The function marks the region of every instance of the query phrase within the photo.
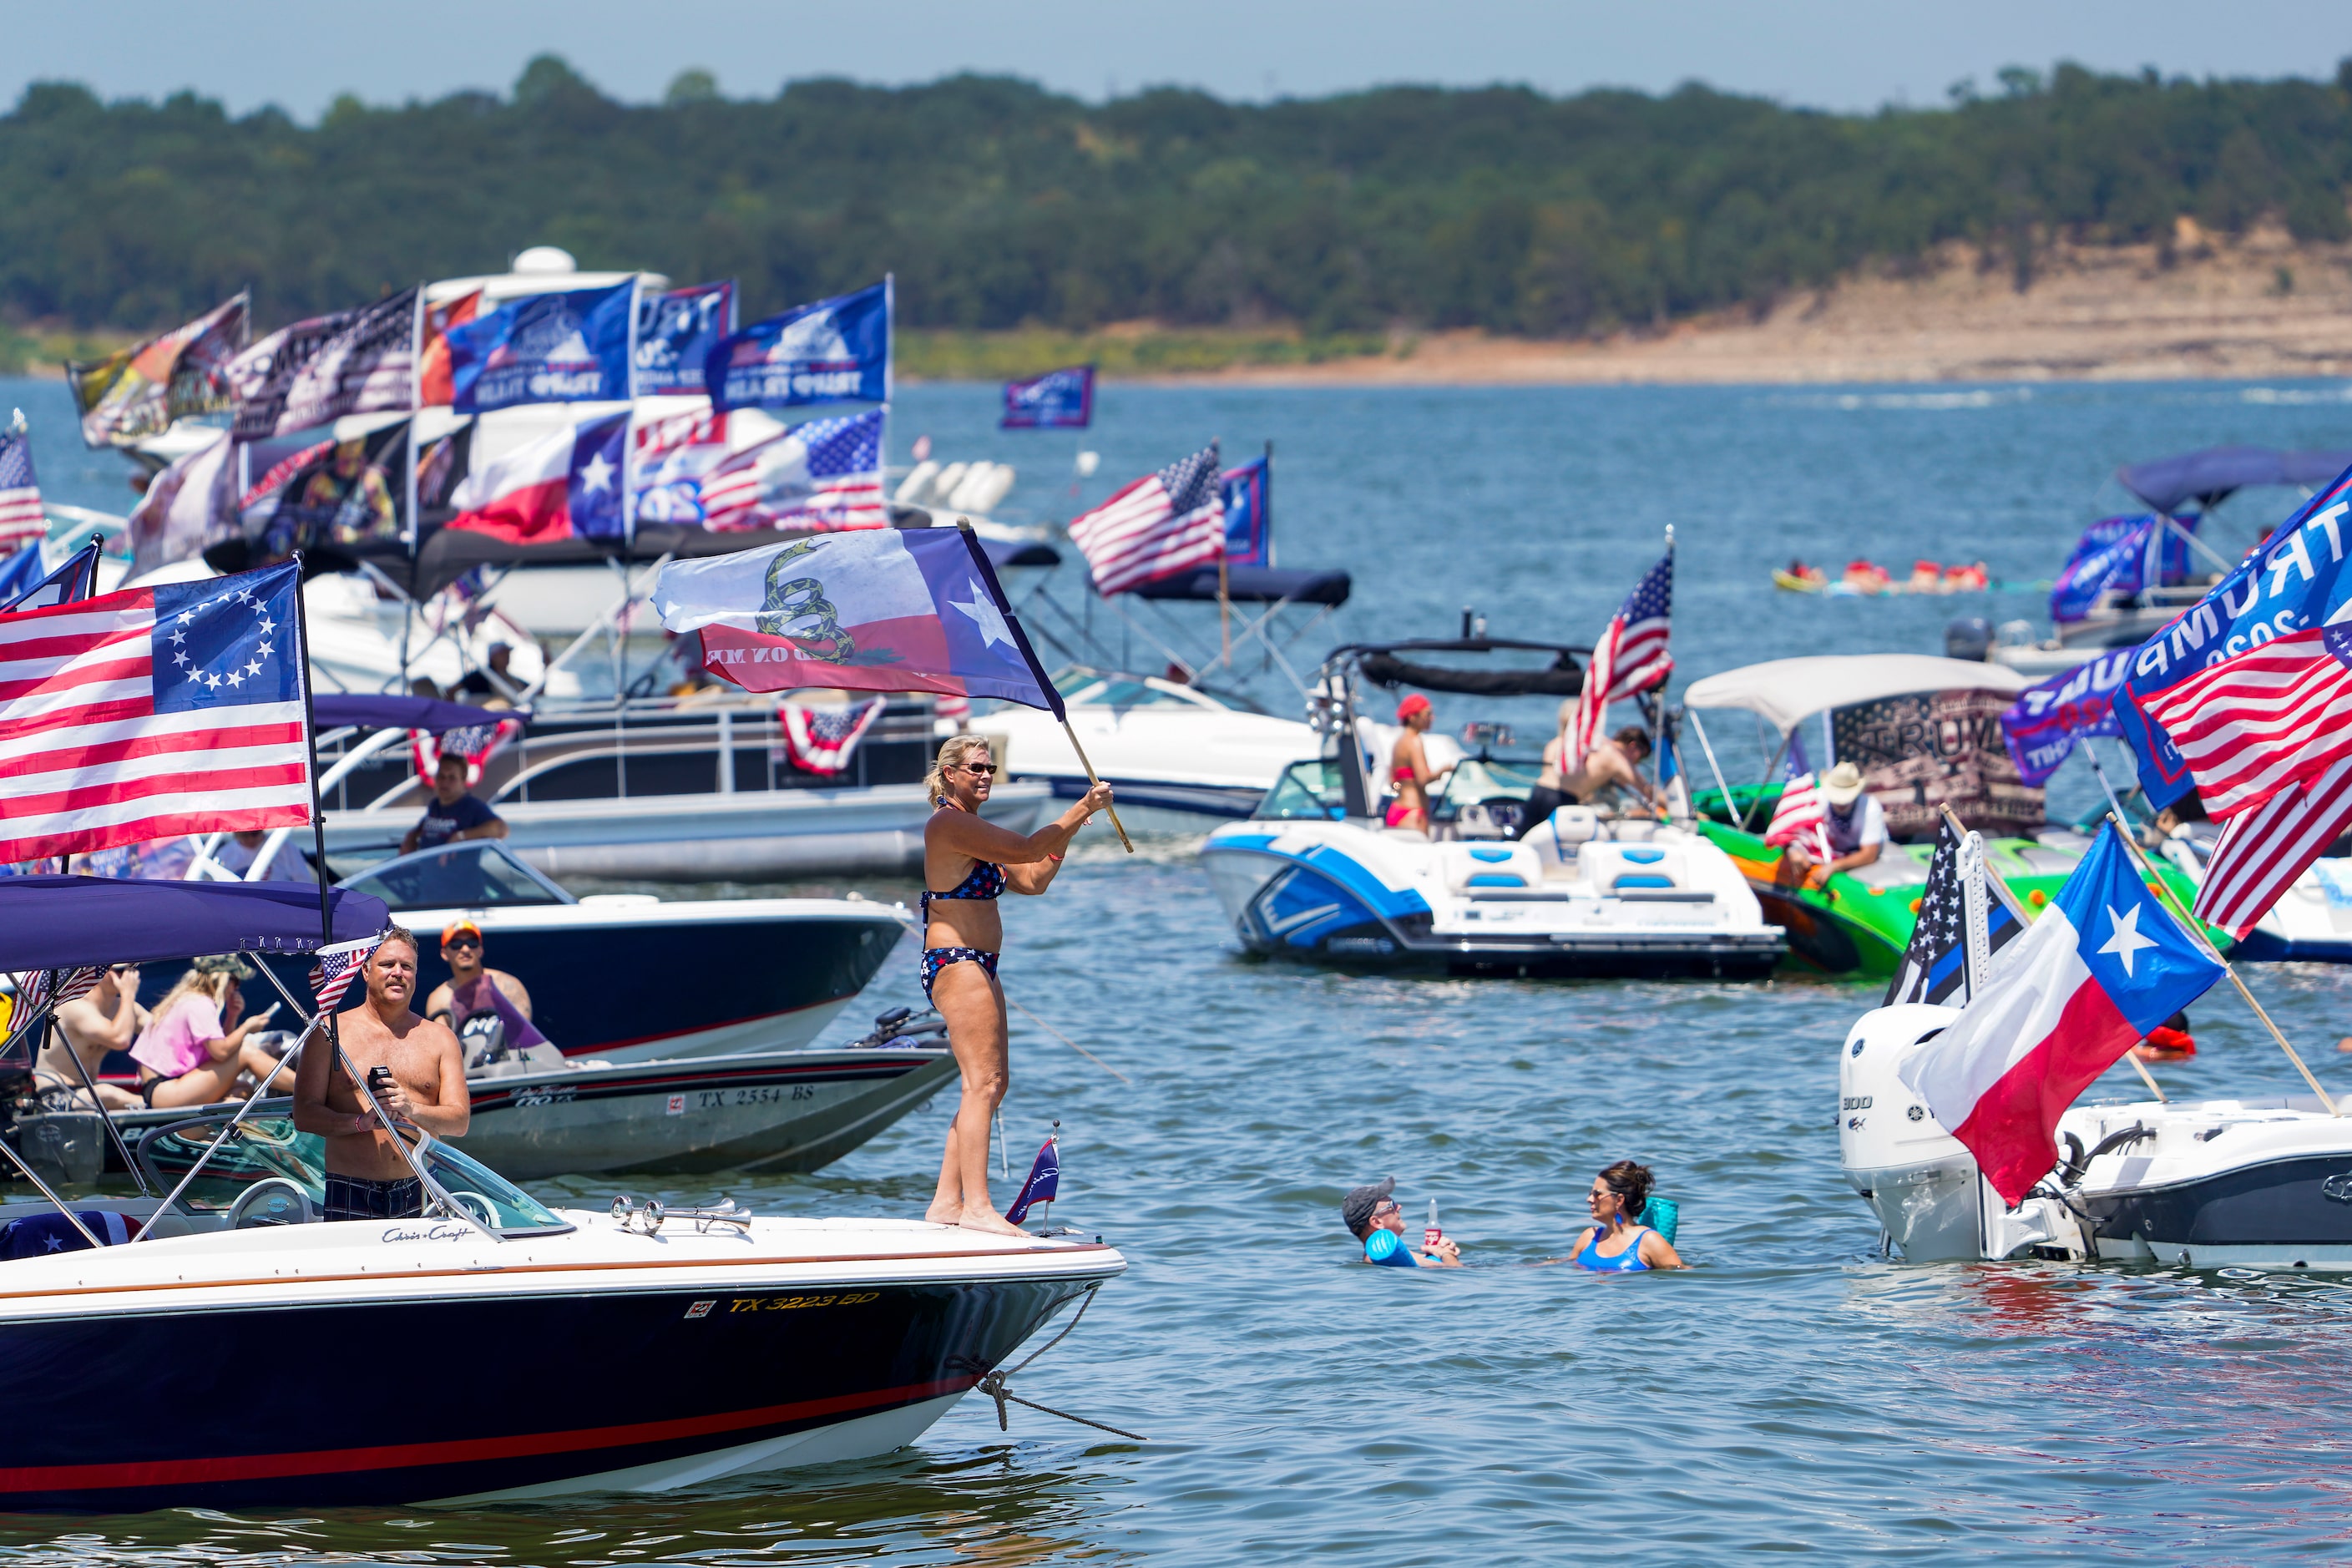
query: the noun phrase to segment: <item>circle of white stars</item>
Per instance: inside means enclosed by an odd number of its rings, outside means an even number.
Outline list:
[[[188,680],[202,684],[206,690],[238,688],[246,679],[257,678],[264,672],[261,659],[272,654],[274,645],[269,639],[277,629],[266,599],[255,595],[249,588],[241,588],[181,611],[168,637],[174,666],[185,672]],[[206,670],[194,662],[184,647],[187,627],[200,613],[227,605],[234,601],[254,608],[262,637],[252,658],[241,668],[232,665],[225,674]]]

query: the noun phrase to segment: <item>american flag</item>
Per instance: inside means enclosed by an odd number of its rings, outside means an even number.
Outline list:
[[[700,479],[698,489],[704,526],[713,530],[761,528],[826,531],[886,526],[889,520],[883,492],[882,455],[884,412],[877,410],[865,415],[815,421],[794,427],[726,458]]]
[[[841,772],[848,763],[856,744],[884,709],[886,699],[879,698],[838,707],[815,707],[787,701],[778,704],[784,755],[796,766],[807,772],[830,774]]]
[[[1196,566],[1214,563],[1225,546],[1218,444],[1213,441],[1206,448],[1128,485],[1100,505],[1069,522],[1068,536],[1087,558],[1097,592],[1107,596]]]
[[[194,832],[258,830],[309,823],[311,803],[300,650],[294,633],[298,566],[288,565],[204,582],[157,584],[0,617],[0,862],[90,851]]]
[[[0,546],[23,539],[46,534],[47,523],[32,460],[28,431],[21,410],[16,412],[13,426],[0,433]]]
[[[57,1006],[77,1000],[94,990],[106,972],[101,966],[85,966],[61,971],[33,971],[18,992],[18,1005],[12,1016],[21,1023],[45,1005]]]
[[[1570,737],[1572,755],[1580,760],[1603,735],[1608,703],[1658,688],[1667,680],[1674,668],[1668,644],[1674,555],[1670,545],[1666,553],[1642,579],[1621,605],[1596,645],[1587,670]]]
[[[1765,835],[1767,846],[1784,847],[1811,833],[1820,837],[1825,819],[1825,805],[1813,773],[1808,770],[1788,775]]]
[[[308,976],[320,1016],[336,1009],[353,980],[358,977],[369,957],[384,938],[380,934],[317,949],[317,963]]]
[[[2352,755],[2352,626],[2337,625],[2284,634],[2140,700],[2141,710],[2165,731],[2183,756],[2209,816],[2224,820],[2259,805],[2281,790],[2309,781]]]
[[[2179,746],[2208,815],[2227,823],[2205,870],[2193,911],[2201,921],[2242,937],[2253,929],[2284,892],[2352,825],[2352,626],[2336,626],[2285,634],[2139,700],[2142,709]]]
[[[1962,837],[1948,819],[1942,826],[1926,884],[1918,903],[1913,935],[1882,1005],[1919,1003],[1961,1005],[1969,998],[1967,945],[1967,903],[1960,869]],[[1985,898],[1987,951],[1996,952],[2024,930],[1998,898]]]

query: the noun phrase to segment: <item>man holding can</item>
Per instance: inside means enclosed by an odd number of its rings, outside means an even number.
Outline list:
[[[327,1220],[404,1218],[423,1213],[424,1193],[403,1153],[365,1103],[343,1066],[363,1076],[376,1101],[392,1119],[444,1138],[462,1137],[470,1123],[470,1104],[458,1040],[446,1026],[418,1016],[411,1010],[417,969],[416,940],[396,925],[383,939],[362,969],[367,994],[363,1004],[338,1016],[341,1051],[308,1047],[300,1058],[294,1096],[297,1130],[323,1136]]]

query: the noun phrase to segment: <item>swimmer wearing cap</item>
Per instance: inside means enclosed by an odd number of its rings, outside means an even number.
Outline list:
[[[1391,755],[1391,786],[1394,797],[1385,817],[1386,826],[1428,832],[1429,821],[1427,785],[1453,772],[1454,764],[1432,770],[1422,738],[1433,723],[1433,706],[1426,696],[1414,692],[1402,700],[1397,710],[1397,719],[1406,732],[1398,739]]]

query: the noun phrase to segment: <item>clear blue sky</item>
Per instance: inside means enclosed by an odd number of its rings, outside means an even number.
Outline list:
[[[1987,85],[2000,67],[2071,58],[2097,68],[2194,75],[2330,77],[2352,47],[2352,4],[2338,0],[1989,0],[1932,5],[1913,0],[1684,0],[1648,4],[1584,0],[396,0],[389,5],[342,0],[106,0],[79,5],[20,3],[0,19],[0,102],[11,102],[35,79],[79,79],[106,97],[158,96],[190,87],[242,112],[272,101],[308,121],[341,91],[380,103],[471,88],[504,90],[534,53],[556,51],[614,97],[649,100],[682,68],[709,68],[729,96],[770,96],[787,79],[826,73],[887,84],[919,81],[963,69],[1017,74],[1091,100],[1164,82],[1198,86],[1231,99],[1307,96],[1391,82],[1522,82],[1559,93],[1602,84],[1663,90],[1687,79],[1835,110],[1940,103],[1949,84],[1969,76]]]

